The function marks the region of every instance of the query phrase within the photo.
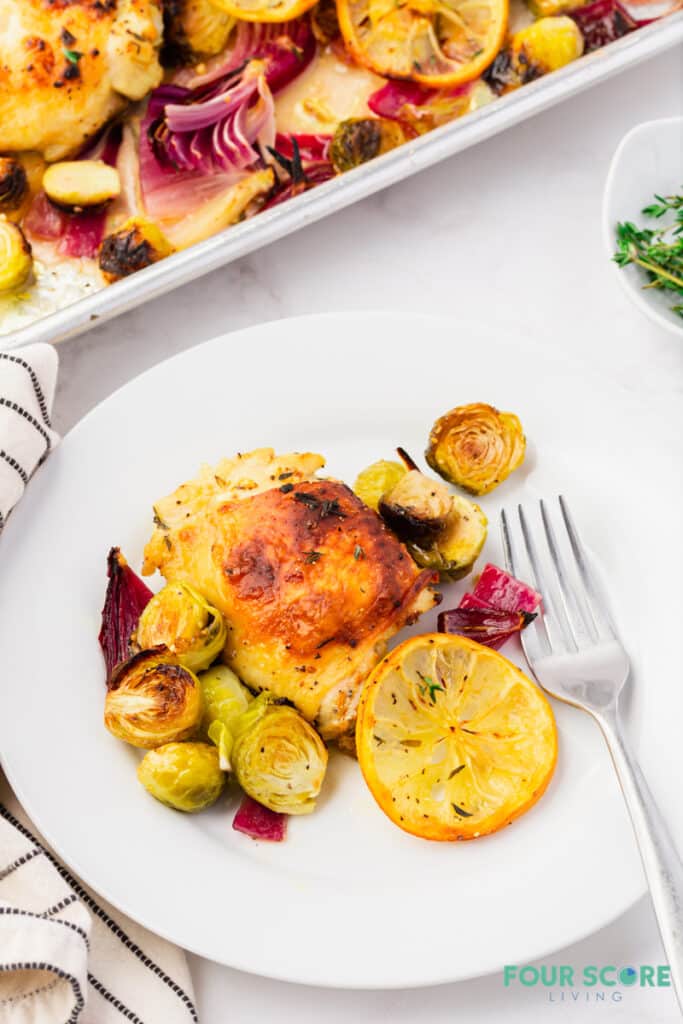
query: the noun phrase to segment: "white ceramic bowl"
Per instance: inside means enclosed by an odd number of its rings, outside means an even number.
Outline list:
[[[621,221],[631,221],[640,227],[651,226],[657,222],[643,216],[640,211],[653,201],[654,193],[664,195],[679,194],[683,185],[683,116],[642,123],[635,127],[623,138],[614,155],[606,181],[603,203],[603,233],[609,259],[616,251],[616,224]],[[670,309],[676,302],[675,293],[652,288],[642,289],[646,279],[644,271],[633,265],[622,268],[612,264],[615,275],[633,302],[651,319],[667,329],[683,336],[683,319]]]

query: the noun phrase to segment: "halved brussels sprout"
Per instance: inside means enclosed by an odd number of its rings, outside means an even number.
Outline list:
[[[401,145],[409,137],[404,128],[398,122],[384,118],[368,118],[350,118],[339,123],[332,139],[329,152],[332,165],[338,173],[350,170],[373,158]]]
[[[253,699],[252,695],[231,669],[224,665],[218,665],[199,676],[204,702],[204,714],[202,722],[202,732],[218,747],[221,767],[225,772],[231,769],[230,755],[232,748],[232,727]]]
[[[163,648],[139,652],[118,666],[112,674],[105,700],[104,723],[112,734],[136,747],[151,749],[173,741],[180,741],[196,734],[201,720],[203,707],[200,684],[193,672],[181,665],[171,652]]]
[[[233,725],[234,740],[231,757],[232,768],[238,783],[248,795],[273,811],[294,814],[304,814],[312,812],[324,778],[327,764],[327,751],[320,737],[310,724],[292,707],[267,693],[261,693]]]
[[[391,490],[383,495],[379,501],[378,510],[387,524],[398,537],[405,542],[428,542],[441,533],[446,524],[451,506],[451,495],[442,483],[426,476],[415,468],[408,471]]]
[[[406,546],[416,563],[422,567],[438,570],[442,578],[447,581],[452,581],[462,578],[470,572],[484,545],[487,534],[487,519],[480,507],[462,496],[449,495],[451,505],[444,528],[428,545],[424,545],[408,542]]]
[[[526,441],[521,423],[515,414],[498,410],[486,403],[474,403],[453,409],[436,421],[431,432],[426,457],[428,464],[445,479],[477,495],[489,493],[522,464],[525,454]]]
[[[87,208],[99,207],[120,195],[121,187],[120,177],[116,168],[108,165],[100,160],[60,161],[49,166],[43,175],[43,187],[48,198],[57,205],[70,211],[77,211]]]
[[[194,63],[198,60],[218,54],[224,49],[237,20],[211,0],[164,0],[164,63],[170,65]]]
[[[540,18],[531,24],[521,29],[512,36],[510,47],[512,67],[517,74],[521,84],[560,68],[577,59],[583,54],[584,42],[580,28],[572,18],[564,15]]]
[[[171,742],[148,752],[139,764],[137,772],[139,780],[148,792],[158,800],[171,808],[188,813],[196,812],[208,807],[219,798],[225,783],[225,775],[220,769],[217,749],[211,745],[199,742],[189,742],[185,743]]]
[[[127,220],[116,230],[105,237],[100,248],[98,262],[102,274],[107,282],[112,283],[152,264],[170,255],[173,251],[173,247],[154,222],[143,216],[133,216]]]
[[[0,293],[7,292],[20,288],[27,282],[31,274],[33,265],[32,250],[20,227],[7,219],[6,214],[0,214]]]
[[[171,582],[155,595],[143,611],[137,628],[136,643],[141,650],[163,645],[174,654],[180,663],[194,672],[198,672],[208,668],[217,658],[225,645],[227,630],[223,616],[189,585],[179,582]]]
[[[367,467],[359,473],[354,484],[353,489],[357,496],[369,507],[377,511],[380,499],[397,485],[407,472],[405,466],[397,462],[385,460],[380,460]]]

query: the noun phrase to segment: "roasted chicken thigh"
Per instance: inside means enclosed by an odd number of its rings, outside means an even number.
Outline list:
[[[268,449],[203,470],[203,476],[185,485],[156,506],[157,527],[145,551],[144,574],[158,569],[167,579],[191,583],[225,616],[229,634],[223,657],[250,688],[288,698],[326,739],[340,736],[352,729],[361,685],[385,651],[387,639],[435,603],[432,571],[420,571],[404,548],[382,523],[381,518],[340,481],[307,479],[323,461],[315,455],[274,457]]]
[[[161,0],[0,0],[0,152],[35,150],[51,161],[74,154],[129,100],[139,100],[161,81],[162,73],[158,55],[162,40]]]

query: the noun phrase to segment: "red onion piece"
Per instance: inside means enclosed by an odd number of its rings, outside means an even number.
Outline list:
[[[283,841],[286,835],[288,815],[275,812],[265,807],[246,795],[242,801],[235,815],[232,825],[233,829],[249,836],[253,839],[277,842]]]
[[[29,236],[39,240],[55,240],[61,238],[65,232],[67,224],[67,214],[60,210],[51,203],[43,191],[39,191],[33,199],[25,218],[23,226]]]
[[[109,550],[107,562],[108,581],[104,606],[102,612],[102,623],[98,638],[104,656],[108,681],[114,668],[130,655],[130,639],[137,626],[141,614],[153,595],[151,591],[129,566],[117,546]]]
[[[438,619],[438,628],[439,632],[464,636],[492,649],[497,650],[512,636],[520,631],[536,617],[534,613],[518,611],[505,611],[488,608],[460,608],[439,612]]]
[[[281,187],[269,200],[263,207],[264,210],[269,209],[282,203],[289,199],[293,198],[315,186],[329,180],[335,176],[335,172],[330,165],[325,166],[321,166],[306,172],[307,182],[288,182]]]
[[[595,0],[595,2],[568,12],[569,16],[576,22],[584,38],[584,51],[588,53],[600,48],[632,31],[638,26],[618,0]]]
[[[67,215],[66,229],[58,245],[57,249],[60,254],[75,258],[92,258],[96,256],[104,235],[106,220],[106,212],[103,208],[98,211]]]
[[[522,612],[534,612],[541,602],[541,595],[527,584],[517,579],[498,567],[490,563],[485,566],[473,591],[474,597],[483,602],[490,608],[503,611]]]
[[[485,609],[490,607],[487,603],[483,601],[470,592],[466,592],[463,596],[458,606],[461,609]]]
[[[370,96],[367,102],[369,109],[378,116],[390,119],[400,119],[403,108],[408,104],[420,106],[427,102],[434,94],[436,90],[427,87],[414,82],[389,79],[385,85]]]

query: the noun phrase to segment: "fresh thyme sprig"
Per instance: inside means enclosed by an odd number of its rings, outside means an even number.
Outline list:
[[[618,223],[616,232],[618,247],[613,259],[621,268],[633,263],[645,270],[649,281],[643,288],[659,288],[683,296],[683,195],[662,196],[655,193],[655,202],[643,208],[642,213],[654,219],[660,219],[668,213],[675,213],[674,220],[660,228],[639,228],[631,222]],[[670,307],[683,319],[683,300]]]

